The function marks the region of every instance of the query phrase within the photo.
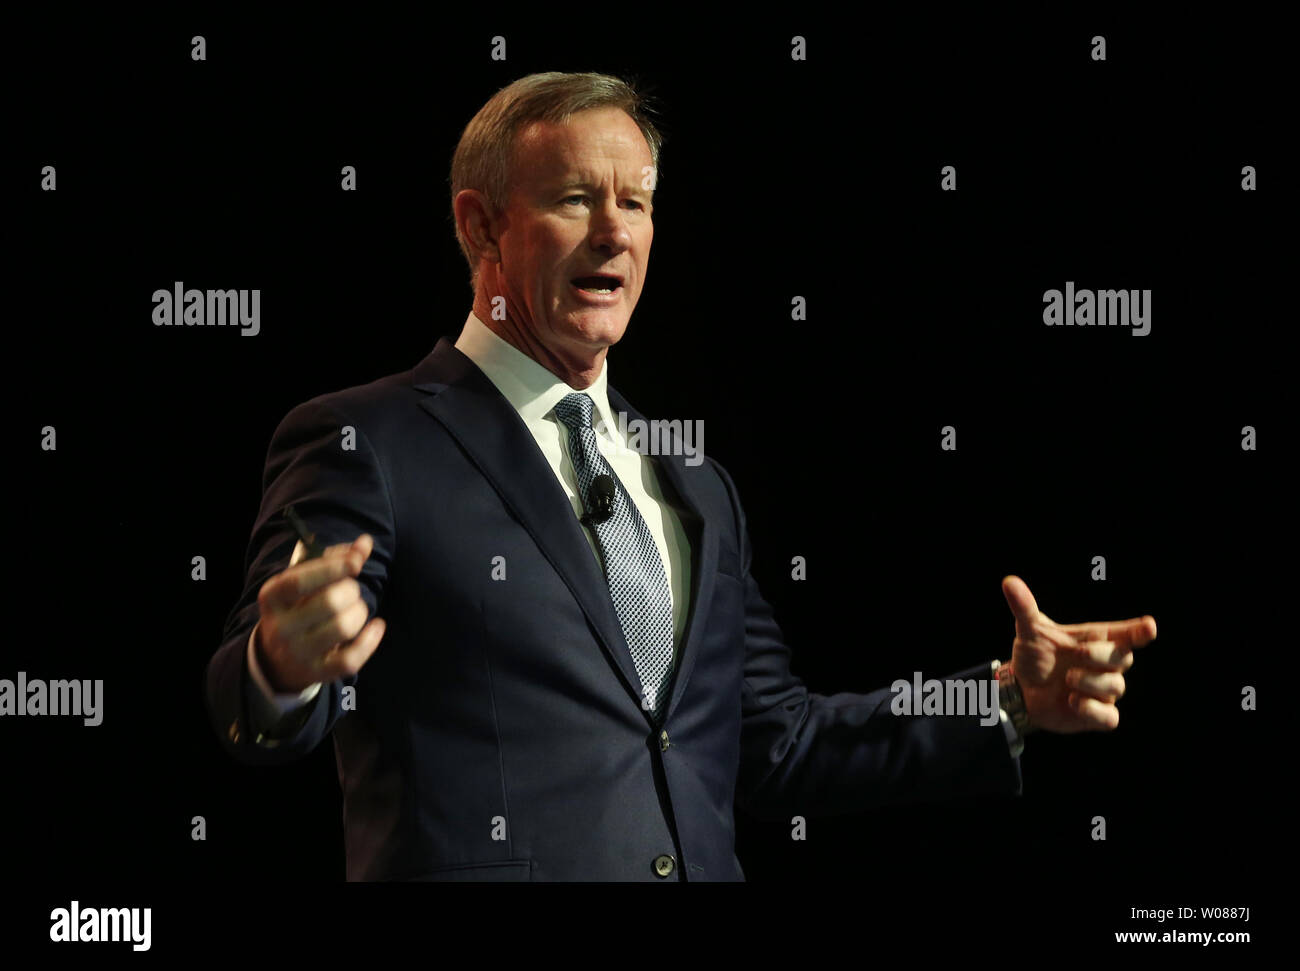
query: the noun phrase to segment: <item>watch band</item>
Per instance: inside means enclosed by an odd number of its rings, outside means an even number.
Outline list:
[[[994,661],[994,673],[998,682],[999,706],[1011,722],[1016,734],[1016,742],[1012,747],[1012,756],[1019,756],[1023,750],[1025,737],[1038,729],[1030,720],[1024,702],[1023,696],[1011,662],[1004,664]]]

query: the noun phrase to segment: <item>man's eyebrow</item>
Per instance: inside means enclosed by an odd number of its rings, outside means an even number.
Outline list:
[[[568,177],[556,186],[556,191],[565,191],[575,188],[584,189],[590,191],[595,191],[599,188],[596,183],[576,177]],[[639,183],[633,183],[628,194],[648,197],[652,194],[651,190],[643,189]]]

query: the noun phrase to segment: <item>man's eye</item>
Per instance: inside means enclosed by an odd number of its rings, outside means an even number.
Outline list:
[[[567,203],[573,200],[583,200],[586,198],[581,195],[574,195],[567,197],[561,201]]]

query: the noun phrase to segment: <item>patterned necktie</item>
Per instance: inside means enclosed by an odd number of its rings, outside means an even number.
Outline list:
[[[673,627],[671,595],[660,553],[644,521],[616,474],[600,454],[592,425],[593,401],[586,393],[570,393],[555,406],[556,417],[569,428],[570,455],[577,473],[579,492],[585,509],[592,508],[590,488],[597,475],[609,475],[616,484],[612,516],[592,526],[603,556],[604,568],[614,606],[642,686],[642,707],[657,716],[668,685],[666,675],[673,661]]]

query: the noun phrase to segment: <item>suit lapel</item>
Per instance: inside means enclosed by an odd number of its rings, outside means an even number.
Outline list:
[[[448,430],[527,530],[574,595],[598,635],[604,650],[621,675],[630,696],[640,703],[641,684],[610,598],[607,581],[580,525],[570,511],[570,502],[521,418],[481,370],[445,337],[413,371],[414,388],[428,394],[419,405]],[[717,525],[701,511],[705,507],[694,476],[686,470],[682,453],[651,459],[685,504],[686,528],[692,544],[691,610],[678,657],[666,714],[674,709],[693,666],[701,623],[711,601],[717,561]],[[627,412],[629,419],[643,417],[613,388],[606,389],[613,410]]]
[[[430,394],[419,404],[450,432],[525,528],[574,595],[598,635],[603,649],[623,676],[628,692],[635,698],[640,698],[639,678],[619,626],[604,576],[578,521],[571,515],[569,501],[521,418],[481,370],[445,337],[414,371],[414,387]]]

